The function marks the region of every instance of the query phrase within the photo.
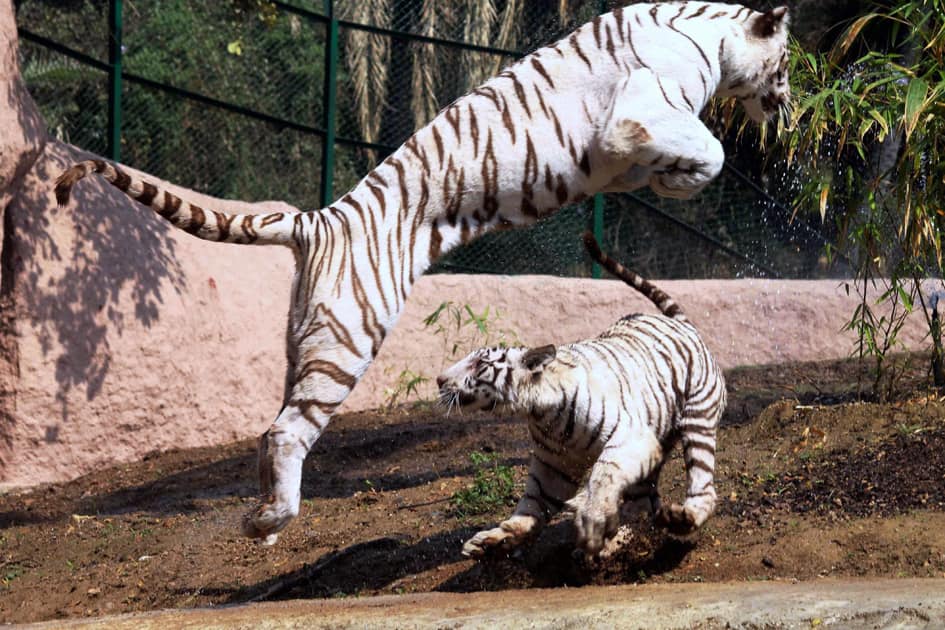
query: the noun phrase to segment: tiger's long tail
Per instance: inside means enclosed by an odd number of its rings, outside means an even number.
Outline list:
[[[103,160],[88,160],[75,164],[60,175],[55,184],[55,195],[60,208],[68,203],[73,186],[84,177],[93,172],[99,174],[115,187],[140,203],[151,208],[178,228],[205,240],[230,243],[294,245],[293,230],[297,218],[296,213],[248,214],[236,214],[206,209],[181,199],[172,193],[131,174],[117,166]]]
[[[599,244],[591,232],[586,230],[583,235],[585,247],[592,258],[612,274],[637,290],[653,302],[665,316],[669,317],[681,322],[688,322],[689,320],[680,307],[670,296],[638,274],[608,256],[601,251]]]

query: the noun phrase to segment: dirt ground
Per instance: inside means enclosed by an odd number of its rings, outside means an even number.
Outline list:
[[[715,516],[691,539],[673,538],[637,518],[625,543],[608,559],[592,566],[572,556],[574,532],[567,517],[560,517],[524,552],[475,562],[460,556],[461,543],[483,526],[495,524],[511,510],[510,504],[476,517],[457,514],[449,497],[470,486],[476,471],[470,453],[491,453],[522,482],[529,450],[525,424],[484,414],[445,417],[428,404],[409,404],[387,412],[349,414],[335,419],[306,462],[302,512],[274,547],[263,547],[238,535],[240,521],[255,499],[254,443],[244,441],[221,447],[146,455],[139,463],[103,470],[71,482],[0,495],[0,622],[18,622],[294,598],[333,598],[433,591],[460,592],[599,584],[780,580],[816,580],[822,577],[945,577],[945,400],[917,389],[890,405],[856,401],[857,374],[852,362],[828,362],[743,368],[727,373],[730,401],[719,439],[717,483],[721,499]],[[685,490],[679,450],[663,473],[663,494],[678,500]]]

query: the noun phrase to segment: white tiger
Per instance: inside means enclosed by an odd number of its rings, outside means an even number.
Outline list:
[[[259,444],[260,503],[245,521],[245,534],[275,542],[275,535],[299,512],[302,462],[340,404],[365,372],[400,313],[416,279],[443,253],[491,229],[527,224],[597,192],[631,190],[648,185],[662,195],[688,198],[717,176],[723,162],[723,149],[698,117],[713,94],[741,99],[748,114],[760,122],[788,106],[785,8],[759,13],[742,6],[716,3],[684,2],[634,5],[599,16],[556,43],[533,52],[444,109],[337,202],[317,211],[260,215],[233,214],[194,205],[105,161],[95,160],[76,164],[58,178],[55,193],[60,204],[67,203],[74,184],[93,171],[179,227],[203,239],[231,243],[279,244],[293,249],[296,264],[287,329],[287,369],[282,410]]]
[[[504,411],[526,419],[534,445],[525,492],[512,516],[493,529],[481,531],[463,545],[464,555],[481,556],[491,547],[513,548],[534,537],[549,518],[574,498],[587,475],[585,496],[574,502],[578,543],[588,555],[595,555],[617,531],[623,501],[648,497],[657,522],[680,534],[688,534],[703,524],[715,508],[714,469],[717,425],[726,404],[726,391],[722,372],[692,324],[671,298],[646,280],[603,254],[591,234],[584,234],[589,253],[608,270],[645,295],[658,306],[663,315],[627,315],[597,338],[559,346],[478,349],[446,370],[437,379],[443,405]],[[664,457],[677,441],[682,442],[688,481],[686,502],[661,507],[657,485]]]

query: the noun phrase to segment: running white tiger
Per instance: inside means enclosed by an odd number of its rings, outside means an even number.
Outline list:
[[[437,380],[443,405],[496,410],[524,418],[528,423],[533,449],[525,491],[512,516],[493,529],[481,531],[463,545],[463,555],[481,556],[490,548],[512,549],[535,536],[550,517],[574,498],[587,475],[586,489],[574,506],[578,543],[588,555],[595,555],[617,531],[622,502],[648,497],[657,522],[682,535],[692,532],[704,523],[715,508],[714,469],[717,425],[727,401],[723,374],[693,325],[669,295],[602,253],[592,235],[585,233],[586,248],[601,265],[654,302],[663,315],[628,315],[597,338],[559,346],[478,349],[446,370]],[[659,505],[658,478],[666,455],[678,440],[682,443],[687,476],[687,496],[684,504]]]
[[[739,98],[749,115],[760,122],[788,106],[786,8],[760,13],[738,5],[687,2],[634,5],[599,16],[556,43],[533,52],[444,109],[334,204],[316,211],[260,215],[232,214],[191,204],[102,160],[76,163],[56,180],[56,197],[62,206],[77,181],[93,171],[176,226],[206,240],[234,243],[277,244],[292,248],[296,261],[287,332],[288,365],[282,410],[258,446],[261,501],[245,521],[245,534],[274,542],[276,534],[299,512],[302,462],[340,404],[365,372],[400,313],[416,279],[443,253],[483,233],[497,228],[525,225],[599,191],[626,191],[649,185],[660,194],[678,197],[694,195],[718,174],[723,162],[723,149],[698,116],[713,95]]]

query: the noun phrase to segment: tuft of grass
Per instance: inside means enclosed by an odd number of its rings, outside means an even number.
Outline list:
[[[408,369],[404,369],[398,376],[396,383],[390,388],[385,389],[385,401],[384,406],[387,411],[391,411],[398,403],[406,402],[412,396],[419,396],[418,389],[422,384],[430,380],[429,377],[414,372]]]
[[[907,423],[898,423],[895,428],[898,434],[905,437],[925,431],[926,427],[920,423],[911,424]]]
[[[479,314],[467,303],[461,305],[450,301],[444,301],[424,319],[424,328],[433,328],[433,334],[442,338],[443,355],[440,367],[477,348],[494,345],[505,347],[519,343],[518,334],[513,330],[504,328],[501,314],[497,308],[486,306]]]
[[[502,507],[506,507],[514,503],[514,489],[515,485],[513,468],[500,464],[496,455],[477,451],[470,454],[470,459],[475,469],[475,476],[471,485],[454,493],[449,500],[453,513],[463,518],[475,515],[490,513]]]
[[[0,577],[0,583],[4,587],[9,587],[10,583],[20,576],[25,572],[25,568],[17,563],[13,563],[6,566],[5,569]]]

